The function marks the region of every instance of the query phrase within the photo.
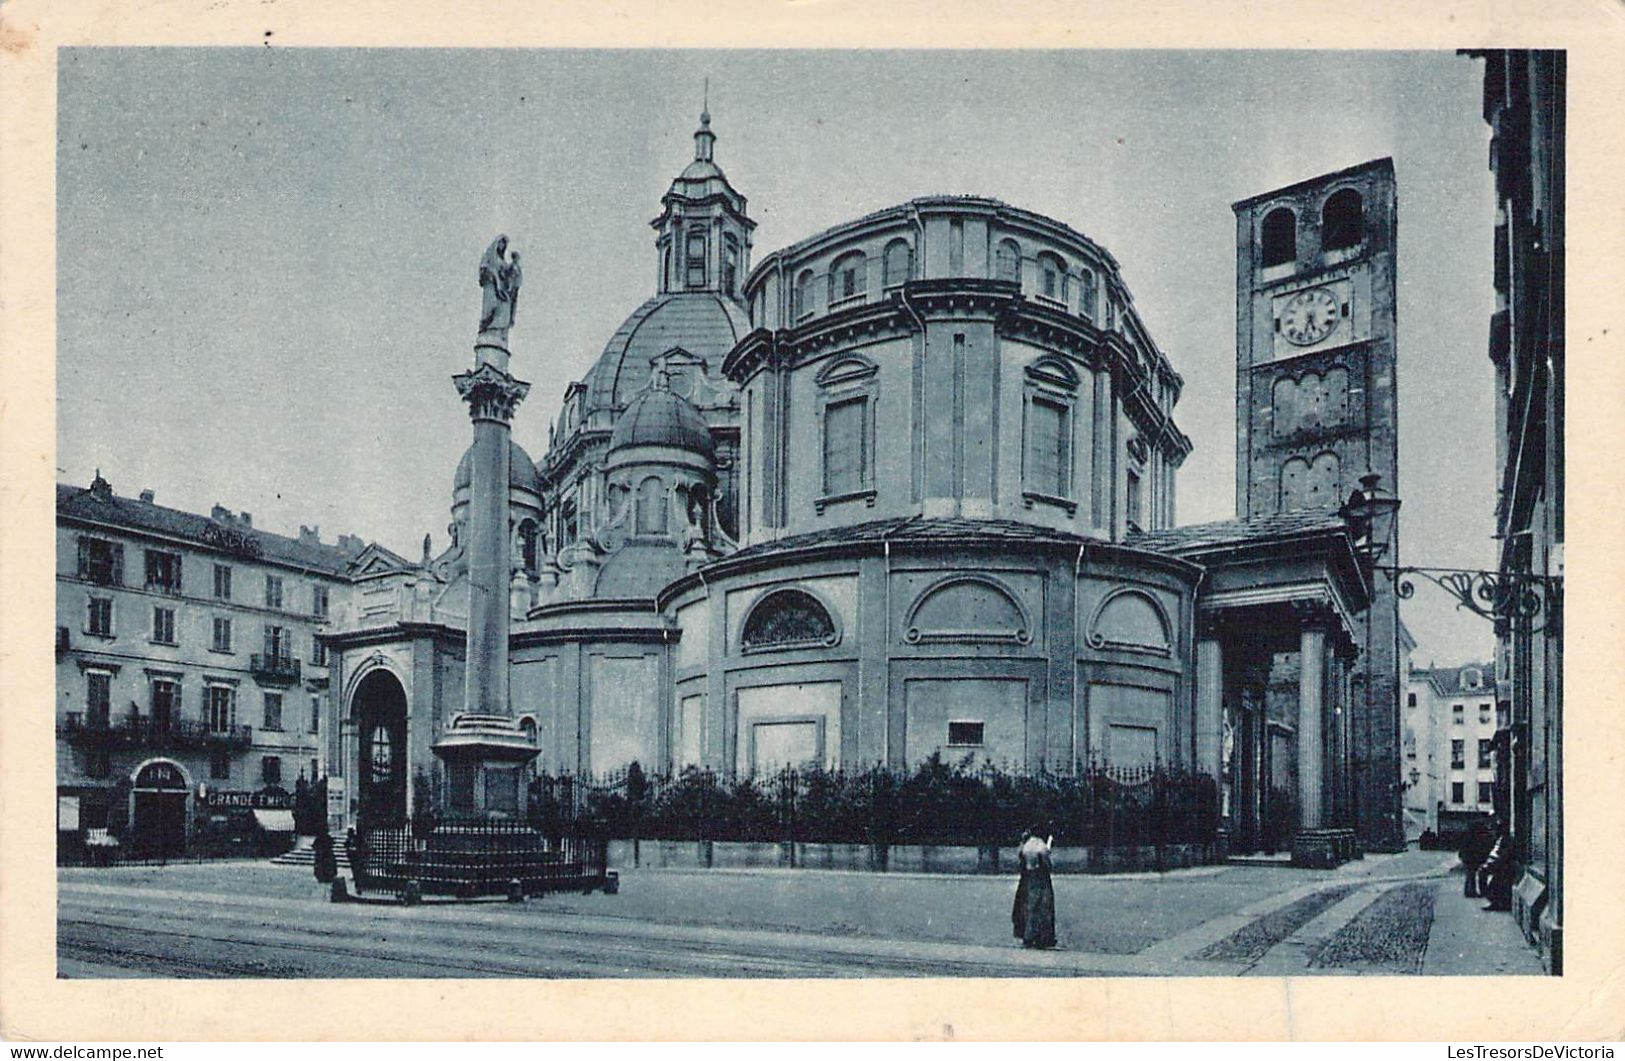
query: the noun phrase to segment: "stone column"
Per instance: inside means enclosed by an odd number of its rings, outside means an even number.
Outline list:
[[[1322,824],[1322,775],[1323,771],[1322,704],[1324,676],[1325,631],[1317,626],[1304,628],[1300,632],[1299,702],[1297,736],[1299,820],[1299,831],[1319,829]]]
[[[1219,780],[1222,767],[1223,686],[1223,648],[1217,630],[1211,622],[1200,624],[1196,663],[1195,768]]]
[[[508,489],[510,465],[510,421],[530,385],[517,380],[491,359],[482,358],[476,370],[453,377],[460,394],[468,404],[474,431],[467,537],[468,575],[470,584],[464,709],[472,713],[505,716],[509,714],[508,677],[511,547],[508,524]]]

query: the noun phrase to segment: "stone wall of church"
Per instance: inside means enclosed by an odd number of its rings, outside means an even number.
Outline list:
[[[915,544],[836,547],[731,569],[725,561],[668,592],[665,609],[675,620],[671,692],[663,707],[670,733],[671,769],[693,765],[748,773],[806,761],[855,767],[878,763],[909,770],[932,755],[1023,770],[1068,769],[1091,760],[1126,765],[1190,761],[1193,676],[1192,598],[1195,569],[1163,558],[1112,549],[1110,557],[1080,556],[1076,545],[991,543],[931,548]]]

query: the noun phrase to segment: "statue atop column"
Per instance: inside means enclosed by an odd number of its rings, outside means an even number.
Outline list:
[[[505,338],[515,319],[522,278],[519,253],[515,252],[509,256],[507,235],[499,235],[488,248],[481,260],[478,279],[482,290],[482,308],[479,329],[480,334],[494,333]]]

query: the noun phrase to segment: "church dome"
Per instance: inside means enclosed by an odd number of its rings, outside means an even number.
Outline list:
[[[737,340],[751,330],[745,307],[732,298],[710,291],[664,293],[648,300],[628,317],[606,344],[597,362],[582,380],[587,390],[584,414],[620,408],[649,384],[652,360],[676,346],[706,361],[714,375]]]
[[[704,417],[693,404],[662,386],[658,380],[652,388],[634,398],[617,420],[610,438],[609,452],[631,446],[655,446],[680,449],[710,458],[715,450],[712,437]]]
[[[533,494],[540,494],[536,467],[524,449],[510,439],[510,464],[509,487],[515,489],[520,489]],[[465,451],[457,467],[454,478],[454,492],[471,488],[473,446]]]

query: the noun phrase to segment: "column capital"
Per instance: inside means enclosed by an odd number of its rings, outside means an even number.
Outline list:
[[[1328,632],[1338,629],[1340,622],[1336,610],[1330,603],[1324,600],[1295,600],[1290,603],[1291,611],[1300,628]]]
[[[453,380],[460,395],[468,405],[472,421],[487,420],[508,424],[519,404],[527,394],[531,384],[517,379],[486,361],[471,371],[454,375]]]

